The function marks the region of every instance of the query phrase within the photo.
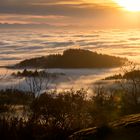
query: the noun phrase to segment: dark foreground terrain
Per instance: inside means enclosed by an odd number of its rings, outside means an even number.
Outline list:
[[[122,118],[109,124],[108,126],[105,125],[97,128],[97,127],[90,128],[88,129],[84,129],[75,133],[72,135],[71,135],[69,139],[72,140],[140,140],[140,114],[133,114],[135,115],[130,115]]]

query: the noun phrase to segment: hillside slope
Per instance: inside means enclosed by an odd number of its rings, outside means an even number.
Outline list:
[[[104,126],[97,128],[96,127],[82,130],[73,134],[69,139],[72,140],[140,140],[140,114],[133,114],[135,115],[130,115],[122,118],[109,124],[108,126]]]
[[[55,54],[42,57],[37,58],[27,59],[14,66],[16,68],[108,68],[121,66],[128,60],[125,58],[121,58],[119,57],[102,54],[101,54],[87,50],[77,49],[69,49],[65,51],[64,50],[63,54]]]

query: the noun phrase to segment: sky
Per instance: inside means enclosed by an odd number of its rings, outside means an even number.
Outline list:
[[[127,11],[118,5],[115,1],[111,0],[0,0],[0,24],[4,25],[11,24],[16,26],[19,25],[37,25],[49,27],[70,27],[68,28],[77,27],[81,28],[100,27],[140,27],[140,14],[139,12],[135,13],[128,11]]]

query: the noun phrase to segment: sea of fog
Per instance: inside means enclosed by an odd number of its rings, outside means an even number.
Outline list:
[[[87,49],[93,51],[98,51],[96,52],[112,55],[123,57],[127,57],[128,59],[139,63],[140,57],[140,30],[138,29],[121,30],[117,29],[101,30],[83,31],[47,31],[21,30],[0,30],[0,66],[11,65],[19,62],[22,60],[31,58],[36,57],[48,55],[48,54],[61,53],[65,50],[71,48],[76,48]],[[65,75],[59,77],[51,82],[49,86],[51,89],[55,89],[86,88],[93,88],[94,83],[103,78],[110,75],[115,74],[119,71],[119,67],[118,69],[69,69],[50,69],[47,71],[52,72],[58,72],[65,73]],[[24,78],[20,78],[16,79],[10,76],[11,73],[17,70],[9,70],[2,68],[0,70],[1,77],[0,84],[0,88],[7,88],[14,87],[18,88],[27,89],[27,85]]]

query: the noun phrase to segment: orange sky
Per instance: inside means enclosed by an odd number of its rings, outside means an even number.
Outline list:
[[[117,28],[122,27],[120,28],[127,27],[140,27],[140,14],[139,12],[135,13],[128,11],[127,11],[123,9],[112,0],[4,0],[0,0],[0,23],[5,24],[5,23],[12,24],[18,23],[19,24],[42,24],[50,27],[51,26],[62,26],[60,27],[66,26],[70,28],[71,27],[82,27],[80,28],[87,27],[112,27]]]

